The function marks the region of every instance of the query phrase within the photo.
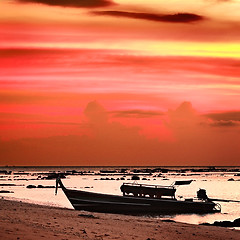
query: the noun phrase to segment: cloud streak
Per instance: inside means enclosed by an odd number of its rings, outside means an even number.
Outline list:
[[[166,14],[160,14],[148,13],[138,12],[118,11],[93,11],[92,13],[96,15],[100,15],[118,17],[123,17],[128,18],[145,20],[158,22],[162,22],[181,23],[189,23],[194,22],[201,21],[205,19],[203,16],[191,13],[186,13]]]
[[[141,110],[135,109],[137,110],[132,110],[118,111],[114,111],[110,112],[114,117],[129,118],[148,118],[152,117],[165,115],[164,113],[157,111],[147,111]]]
[[[102,7],[106,7],[111,6],[116,4],[110,0],[77,0],[79,1],[73,0],[17,0],[17,2],[24,3],[32,3],[43,4],[53,6],[69,7],[80,8],[89,8]]]

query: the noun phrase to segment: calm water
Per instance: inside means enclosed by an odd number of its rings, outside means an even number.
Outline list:
[[[165,173],[157,172],[150,174],[143,171],[136,173],[139,169],[145,169],[142,167],[136,168],[127,168],[126,173],[121,173],[121,167],[117,168],[90,168],[70,167],[66,168],[0,168],[0,190],[6,190],[14,193],[0,193],[0,196],[10,199],[15,199],[28,202],[67,208],[73,208],[60,188],[56,197],[54,188],[37,188],[29,189],[25,186],[32,185],[55,186],[55,180],[50,180],[40,179],[48,173],[54,171],[64,172],[74,170],[78,172],[83,171],[83,175],[67,175],[67,178],[63,180],[64,185],[69,188],[83,189],[89,191],[121,195],[120,187],[123,182],[134,182],[131,180],[132,174],[136,174],[141,178],[136,182],[151,184],[170,185],[177,180],[194,180],[190,185],[184,186],[178,186],[176,196],[180,198],[182,196],[188,198],[195,197],[198,189],[203,188],[207,190],[207,193],[210,198],[240,200],[240,172],[238,167],[233,167],[220,171],[208,171],[196,172],[196,168],[190,170],[186,168],[167,168],[169,171]],[[157,217],[183,222],[197,224],[205,222],[213,223],[214,221],[233,220],[240,217],[240,203],[227,203],[221,202],[222,209],[222,213],[208,214],[203,215],[191,214],[163,215]],[[111,170],[115,173],[100,173],[100,170]],[[5,169],[8,173],[2,173]],[[120,180],[123,176],[125,180]],[[11,186],[3,186],[7,184]],[[154,169],[153,167],[148,169]]]

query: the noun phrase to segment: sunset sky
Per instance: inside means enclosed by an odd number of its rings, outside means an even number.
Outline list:
[[[240,164],[240,0],[169,0],[130,1],[122,0],[0,0],[0,166],[11,165],[74,165],[85,166],[142,165],[146,166],[197,165],[226,165],[231,166]]]

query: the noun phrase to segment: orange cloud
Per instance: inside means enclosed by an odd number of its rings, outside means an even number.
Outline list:
[[[198,114],[189,102],[184,102],[177,108],[168,112],[169,118],[168,123],[166,127],[171,130],[174,136],[174,141],[156,139],[147,137],[140,132],[144,125],[140,127],[131,127],[111,119],[111,115],[108,115],[106,110],[96,101],[91,101],[86,107],[84,111],[85,117],[84,123],[86,127],[92,134],[56,136],[45,138],[29,138],[7,141],[1,141],[0,148],[0,156],[2,160],[1,164],[16,165],[122,165],[204,165],[237,165],[240,152],[240,140],[238,132],[240,128],[236,126],[232,128],[225,127],[224,131],[200,123],[209,121],[207,118]]]
[[[219,79],[217,83],[236,84],[237,82],[232,78],[237,78],[240,76],[239,63],[239,59],[227,58],[195,57],[173,56],[161,56],[135,55],[135,53],[123,51],[92,49],[80,49],[76,50],[58,49],[31,49],[0,49],[1,75],[3,79],[0,83],[3,88],[7,86],[18,86],[29,83],[39,89],[40,85],[48,84],[49,88],[53,82],[56,90],[55,78],[63,79],[57,83],[58,88],[66,89],[67,85],[71,88],[71,83],[70,79],[81,82],[81,77],[89,78],[89,85],[93,89],[90,81],[97,81],[99,86],[99,79],[102,79],[102,83],[108,82],[107,86],[128,81],[128,86],[135,85],[136,80],[136,76],[143,79],[148,78],[148,86],[151,86],[151,79],[155,85],[156,79],[167,78],[172,82],[179,83],[180,74],[184,74],[181,78],[181,83],[191,83],[195,81],[196,77],[201,78],[201,84],[206,83],[216,83],[215,79],[206,75],[211,76],[232,77],[227,80],[223,78]],[[81,86],[83,87],[88,85],[86,81],[82,81]],[[116,78],[120,78],[118,82],[112,80],[113,74]],[[189,77],[193,73],[199,76]],[[30,77],[36,81],[28,80]],[[124,84],[124,91],[127,91]],[[46,80],[42,81],[43,77]]]
[[[137,53],[118,50],[84,49],[72,50],[62,49],[31,48],[27,49],[0,49],[0,86],[2,90],[0,94],[0,103],[16,105],[23,104],[34,104],[36,110],[42,112],[37,105],[47,106],[59,105],[71,108],[85,105],[91,99],[99,99],[110,111],[121,105],[120,109],[131,110],[164,111],[169,108],[184,100],[186,96],[195,105],[198,110],[207,111],[227,109],[231,110],[238,109],[239,84],[238,79],[240,75],[239,60],[231,58],[193,57],[173,56],[159,56],[137,55]],[[5,109],[12,107],[6,106],[1,106]],[[64,114],[70,113],[64,110]],[[31,111],[35,111],[32,106]],[[124,105],[128,105],[126,109]]]
[[[104,108],[96,101],[93,101],[88,103],[87,106],[84,111],[85,116],[88,118],[89,122],[95,124],[99,125],[105,124],[103,125],[107,124],[108,117],[106,112]]]

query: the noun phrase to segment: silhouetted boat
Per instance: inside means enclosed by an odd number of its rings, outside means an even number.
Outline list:
[[[157,185],[129,184],[124,184],[121,186],[121,190],[124,194],[124,196],[106,194],[90,192],[80,190],[66,189],[60,178],[56,178],[56,194],[59,185],[74,208],[76,210],[82,210],[96,212],[112,213],[131,214],[144,214],[181,213],[212,213],[221,211],[220,205],[206,199],[193,199],[177,200],[175,197],[175,193],[176,189],[175,186],[168,186],[166,187]]]

